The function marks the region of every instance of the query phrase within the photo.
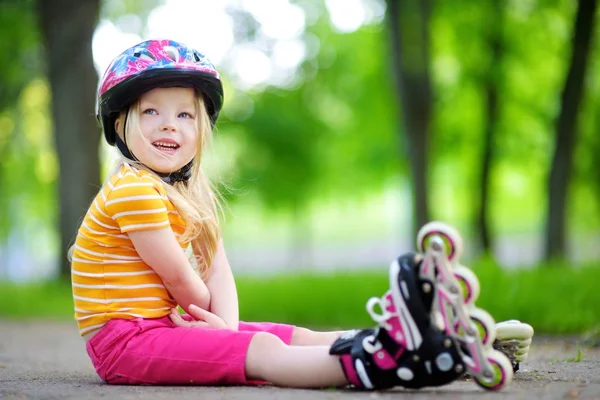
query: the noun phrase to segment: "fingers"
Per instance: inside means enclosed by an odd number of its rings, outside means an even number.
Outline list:
[[[195,328],[209,328],[211,327],[207,322],[203,321],[188,321],[182,318],[180,314],[177,312],[173,313],[172,312],[169,316],[171,320],[175,325],[180,327]]]
[[[191,321],[185,320],[176,309],[172,309],[170,316],[171,321],[177,326],[183,327],[206,328],[212,328],[217,329],[222,328],[226,328],[224,321],[216,315],[194,305],[190,305],[188,311],[195,320]]]
[[[187,311],[189,312],[191,316],[198,320],[205,320],[209,313],[209,312],[193,304],[190,304]]]
[[[180,314],[176,309],[172,309],[171,313],[169,316],[171,320],[175,325],[184,327],[188,327],[190,326],[190,322],[183,319]]]
[[[218,316],[193,304],[189,305],[189,312],[192,313],[192,316],[198,319],[206,322],[210,327],[215,328],[226,328],[226,325],[222,319]]]

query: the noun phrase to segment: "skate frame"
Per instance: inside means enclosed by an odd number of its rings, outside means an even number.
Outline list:
[[[466,347],[470,354],[465,354],[461,346],[457,346],[469,373],[483,380],[488,381],[494,378],[494,372],[493,367],[486,357],[483,342],[480,336],[479,331],[469,316],[463,297],[461,288],[453,273],[453,267],[445,253],[443,240],[438,236],[432,236],[424,255],[423,263],[420,272],[420,277],[437,283],[432,308],[432,323],[439,324],[434,318],[441,315],[444,326],[440,328],[445,330],[447,334],[456,339]],[[463,335],[458,333],[458,328],[462,328]],[[484,327],[489,331],[492,327]]]

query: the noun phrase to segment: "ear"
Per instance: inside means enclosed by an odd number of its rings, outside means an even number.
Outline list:
[[[117,118],[115,121],[114,126],[115,132],[116,130],[117,135],[120,135],[120,129],[119,131],[121,121],[120,118]]]

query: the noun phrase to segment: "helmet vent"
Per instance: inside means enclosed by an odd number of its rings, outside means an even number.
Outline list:
[[[174,62],[178,62],[179,60],[179,53],[175,47],[171,46],[165,46],[163,49],[170,59],[174,61]]]
[[[195,51],[194,50],[193,54],[195,62],[200,62],[200,58],[199,54]]]
[[[149,52],[146,50],[142,50],[140,51],[136,51],[133,55],[134,57],[149,61],[156,61],[154,56]]]

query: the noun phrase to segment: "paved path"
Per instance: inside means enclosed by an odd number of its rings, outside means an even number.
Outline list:
[[[532,347],[530,359],[517,374],[513,383],[507,390],[500,393],[485,392],[472,382],[463,380],[441,388],[416,391],[400,389],[388,392],[363,393],[346,390],[298,390],[267,387],[143,387],[111,386],[103,384],[93,370],[85,352],[83,341],[79,338],[72,324],[61,322],[20,322],[0,320],[0,399],[127,399],[154,400],[171,398],[203,400],[222,399],[232,400],[237,399],[329,399],[396,399],[400,398],[441,400],[462,398],[493,399],[507,398],[544,400],[549,399],[600,399],[600,347],[582,347],[583,357],[580,362],[564,361],[577,355],[575,340],[536,339]]]

